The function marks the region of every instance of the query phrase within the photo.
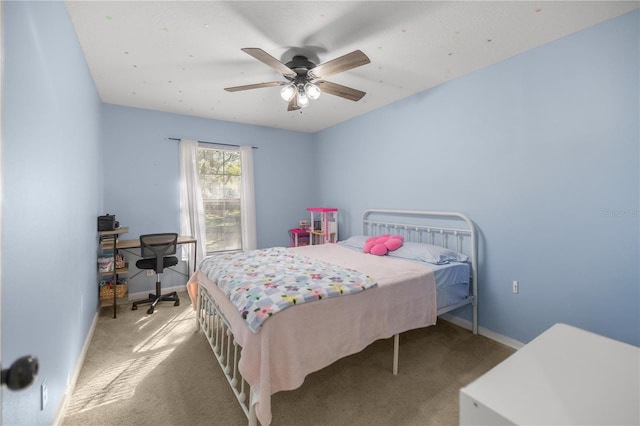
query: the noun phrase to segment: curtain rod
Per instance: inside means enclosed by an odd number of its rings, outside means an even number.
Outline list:
[[[203,141],[197,140],[198,143],[209,144],[224,146],[236,147],[240,147],[240,145],[232,144],[221,143],[215,142]],[[181,141],[181,138],[176,138],[170,137],[167,139],[177,141]],[[256,149],[258,149],[258,147],[252,146],[251,147],[251,148]]]

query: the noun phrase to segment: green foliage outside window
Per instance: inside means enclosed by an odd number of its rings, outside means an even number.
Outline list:
[[[198,148],[198,159],[199,175],[205,214],[206,242],[207,253],[236,250],[242,250],[240,205],[241,179],[240,152],[236,150],[231,150],[204,148]]]

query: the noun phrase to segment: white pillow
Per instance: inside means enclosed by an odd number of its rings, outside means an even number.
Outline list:
[[[456,251],[441,247],[424,243],[408,242],[404,242],[403,246],[395,250],[388,253],[389,256],[413,260],[417,260],[438,265],[442,264],[446,264],[450,262],[467,262],[469,258],[465,255]]]
[[[357,249],[362,250],[364,246],[366,241],[369,237],[370,236],[361,235],[357,235],[349,238],[347,240],[341,241],[338,243],[340,244],[348,247]]]

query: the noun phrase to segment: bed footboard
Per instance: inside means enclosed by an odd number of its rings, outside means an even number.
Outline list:
[[[241,375],[238,368],[238,364],[242,349],[235,339],[228,322],[215,302],[204,287],[199,286],[197,296],[197,322],[203,331],[222,370],[231,388],[247,418],[250,426],[257,425],[257,420],[254,405],[251,404],[251,388]]]

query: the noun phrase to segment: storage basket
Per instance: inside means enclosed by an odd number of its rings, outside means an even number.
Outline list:
[[[109,272],[113,271],[113,255],[103,255],[98,258],[98,269],[100,273]],[[116,257],[116,268],[119,269],[126,267],[126,263],[125,259],[122,255],[118,254]]]
[[[98,260],[98,269],[100,273],[113,271],[113,257],[99,257]]]
[[[99,290],[99,294],[100,300],[112,300],[113,298],[114,285],[112,280],[104,280],[100,282]],[[116,298],[120,298],[124,297],[127,293],[128,287],[128,283],[126,279],[121,279],[123,280],[119,280],[116,286]]]

